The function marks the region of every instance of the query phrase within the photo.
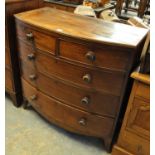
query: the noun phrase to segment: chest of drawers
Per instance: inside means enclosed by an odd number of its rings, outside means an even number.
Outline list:
[[[20,57],[22,86],[24,96],[38,112],[48,120],[70,131],[77,133],[101,138],[104,140],[105,148],[110,150],[119,116],[121,105],[123,104],[123,100],[128,80],[129,74],[132,68],[138,61],[142,46],[143,40],[147,32],[147,30],[114,23],[104,22],[100,20],[87,17],[85,17],[54,9],[45,7],[43,8],[18,14],[15,15],[16,21],[16,29],[18,41],[18,50]]]

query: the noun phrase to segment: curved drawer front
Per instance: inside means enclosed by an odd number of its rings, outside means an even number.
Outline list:
[[[50,121],[53,122],[57,122],[60,124],[65,124],[63,125],[67,128],[70,127],[76,130],[74,131],[83,134],[100,137],[110,136],[112,128],[113,124],[113,119],[109,118],[96,116],[86,112],[78,110],[72,107],[62,104],[62,103],[55,100],[54,99],[47,96],[42,93],[36,91],[36,90],[23,80],[24,96],[30,101],[34,108]]]
[[[69,81],[67,82],[72,82],[81,86],[94,89],[101,91],[108,92],[115,95],[120,95],[124,79],[125,78],[123,74],[117,73],[99,71],[94,69],[88,68],[83,67],[74,65],[60,60],[54,59],[54,58],[44,54],[42,54],[38,52],[37,55],[36,61],[37,69],[42,73],[49,74],[47,75],[55,76],[62,79]]]
[[[94,91],[91,91],[86,89],[82,89],[78,87],[69,85],[61,81],[51,78],[47,77],[40,73],[38,73],[38,77],[36,81],[37,82],[37,86],[40,90],[48,95],[58,99],[59,100],[65,103],[73,106],[78,107],[84,110],[89,112],[94,113],[101,115],[105,115],[107,116],[114,117],[118,109],[119,99],[119,97],[114,96],[106,94],[102,94],[98,92]]]
[[[26,42],[19,40],[18,41],[18,52],[21,59],[26,60],[35,60],[35,57],[34,59],[30,59],[29,56],[35,53],[35,52],[32,46],[28,45]]]
[[[40,50],[48,52],[52,54],[55,54],[55,49],[56,39],[53,37],[47,34],[41,33],[43,32],[36,31],[23,25],[18,23],[16,26],[17,34],[19,38],[25,41],[29,44],[31,45],[34,44],[36,48],[40,49]]]
[[[21,73],[22,77],[32,85],[36,87],[36,80],[38,77],[35,69],[34,66],[30,65],[31,64],[24,62],[26,61],[21,61]]]
[[[81,62],[79,63],[87,64],[98,67],[111,69],[112,70],[121,70],[125,71],[128,70],[130,63],[129,64],[131,57],[131,52],[128,50],[115,47],[110,47],[106,45],[102,46],[97,45],[93,45],[93,47],[87,46],[89,45],[84,45],[67,41],[61,40],[60,41],[59,53],[60,57],[74,61]]]

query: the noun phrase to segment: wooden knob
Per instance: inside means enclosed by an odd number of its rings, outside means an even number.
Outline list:
[[[30,54],[27,55],[27,56],[29,60],[34,60],[35,59],[35,55],[32,53]]]
[[[85,54],[87,55],[85,55],[88,60],[92,61],[92,62],[96,60],[96,57],[94,52],[90,51]]]
[[[30,95],[30,100],[33,101],[37,99],[37,95],[32,95],[31,97]]]
[[[91,75],[90,74],[86,74],[83,76],[83,80],[88,83],[92,82],[91,81]]]
[[[86,124],[86,118],[82,118],[79,120],[79,124],[82,126],[85,126]]]
[[[81,101],[82,104],[87,105],[90,103],[90,98],[86,96],[87,97],[84,97]]]
[[[26,36],[28,40],[32,40],[33,38],[34,37],[32,32],[28,33],[27,32]]]
[[[31,74],[30,76],[29,74],[29,79],[31,80],[35,80],[37,76],[35,74]]]

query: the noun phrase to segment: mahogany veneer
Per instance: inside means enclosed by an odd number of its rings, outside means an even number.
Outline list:
[[[137,64],[141,50],[147,31],[147,30],[121,24],[101,21],[103,20],[89,18],[50,8],[42,8],[35,10],[26,12],[15,15],[16,21],[16,28],[18,40],[18,51],[20,56],[22,75],[21,75],[24,96],[36,110],[48,120],[70,131],[86,135],[98,137],[103,139],[106,149],[110,150],[116,127],[118,123],[120,110],[123,100],[131,69]]]

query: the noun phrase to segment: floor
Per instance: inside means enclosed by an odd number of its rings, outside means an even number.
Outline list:
[[[54,125],[49,123],[46,121],[32,109],[28,110],[24,110],[21,106],[21,108],[17,108],[13,106],[12,102],[7,96],[6,99],[6,151],[6,155],[111,155],[107,153],[106,153],[103,148],[103,144],[101,140],[95,138],[85,137],[75,134],[66,131]]]

